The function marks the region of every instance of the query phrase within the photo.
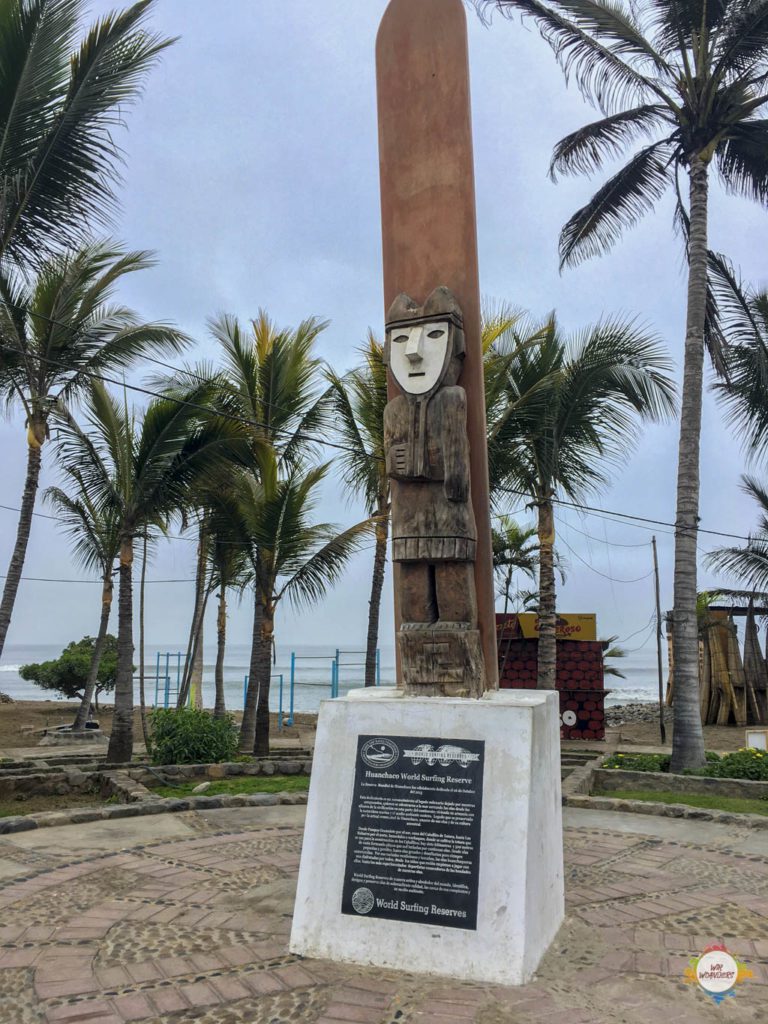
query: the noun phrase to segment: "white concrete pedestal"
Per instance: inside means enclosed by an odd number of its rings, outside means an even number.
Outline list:
[[[529,980],[561,924],[564,914],[558,694],[554,692],[499,690],[478,700],[406,697],[393,687],[354,691],[348,697],[324,702],[320,712],[290,949],[296,954],[476,981],[517,985]],[[432,738],[460,747],[460,741],[484,741],[476,928],[367,916],[370,894],[366,888],[357,914],[341,911],[359,736]],[[449,770],[459,777],[463,769],[458,763]]]

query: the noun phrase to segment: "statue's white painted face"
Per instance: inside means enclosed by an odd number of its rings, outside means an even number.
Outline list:
[[[450,325],[448,321],[436,321],[401,327],[395,327],[390,330],[389,363],[390,369],[396,381],[405,392],[416,395],[428,393],[438,383],[443,370],[449,338]]]

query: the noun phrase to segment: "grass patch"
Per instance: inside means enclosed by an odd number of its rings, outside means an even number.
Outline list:
[[[617,790],[594,795],[627,800],[639,800],[649,802],[657,802],[667,804],[682,804],[699,808],[725,811],[735,813],[744,813],[768,815],[768,800],[734,798],[725,796],[654,791]]]
[[[85,794],[74,794],[43,796],[31,796],[24,799],[7,799],[0,801],[0,818],[49,811],[57,811],[66,809],[92,807],[101,807],[106,802],[96,793],[87,793]]]
[[[260,775],[258,776],[238,776],[222,780],[212,781],[210,786],[201,796],[235,795],[292,791],[308,791],[310,779],[308,775]],[[203,780],[199,779],[172,786],[152,786],[152,791],[163,797],[179,798],[193,795],[193,791]]]

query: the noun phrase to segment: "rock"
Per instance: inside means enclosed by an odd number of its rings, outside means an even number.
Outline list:
[[[14,699],[8,695],[0,692],[0,704],[10,704],[15,703]]]
[[[646,702],[644,703],[630,703],[605,708],[605,726],[614,727],[632,723],[657,723],[659,715],[658,702]],[[672,708],[665,708],[665,721],[671,716]]]
[[[200,784],[195,787],[192,791],[193,794],[200,794],[205,792],[211,787],[211,782],[207,781]]]

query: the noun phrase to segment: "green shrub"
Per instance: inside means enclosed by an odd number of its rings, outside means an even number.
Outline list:
[[[201,709],[185,708],[180,710],[170,709],[155,709],[150,714],[151,733],[148,750],[153,763],[158,765],[175,764],[202,764],[229,761],[236,755],[238,748],[238,730],[232,717],[214,718],[212,714]]]
[[[735,752],[727,754],[715,762],[710,763],[696,774],[708,777],[768,781],[768,755],[763,751],[753,748],[743,748]]]
[[[619,768],[632,771],[653,772],[669,772],[670,755],[656,754],[624,754],[620,753],[609,756],[603,764],[603,768]]]
[[[706,766],[700,769],[685,770],[682,774],[707,777],[758,780],[768,781],[768,754],[754,748],[744,748],[734,752],[721,756],[713,752],[706,752]],[[625,754],[619,753],[608,756],[601,767],[646,772],[669,772],[671,755],[632,753]]]

